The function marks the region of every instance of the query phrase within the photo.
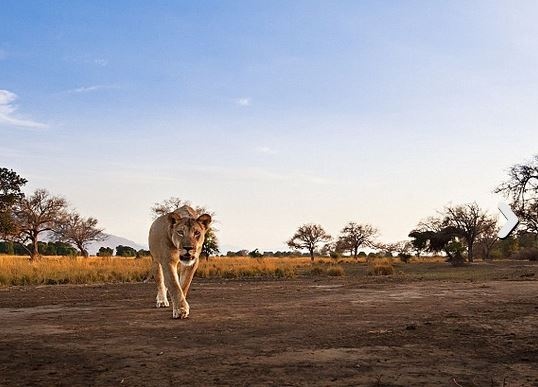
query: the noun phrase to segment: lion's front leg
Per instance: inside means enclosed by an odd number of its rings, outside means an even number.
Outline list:
[[[157,285],[156,308],[164,307],[168,307],[169,303],[167,297],[167,290],[164,279],[163,270],[161,264],[155,261],[153,263],[152,271],[154,272],[155,280]]]
[[[171,295],[172,300],[173,312],[173,318],[179,318],[184,319],[188,317],[189,313],[189,306],[187,302],[181,287],[178,279],[177,268],[177,262],[171,262],[166,265],[162,265],[163,273],[165,281],[166,286]]]
[[[180,272],[180,285],[183,291],[185,298],[187,297],[193,277],[196,271],[199,264],[199,258],[197,258],[194,264],[190,266],[181,265]]]

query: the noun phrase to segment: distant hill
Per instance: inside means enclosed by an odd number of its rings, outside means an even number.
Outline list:
[[[99,242],[92,242],[88,247],[88,251],[90,255],[95,255],[98,251],[100,247],[109,247],[113,249],[119,245],[128,246],[133,248],[137,250],[144,249],[148,249],[148,246],[142,245],[135,242],[131,240],[118,236],[109,234],[104,234],[107,235],[107,239],[103,241]]]

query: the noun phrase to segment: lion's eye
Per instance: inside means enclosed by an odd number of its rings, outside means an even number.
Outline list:
[[[194,234],[196,238],[199,238],[201,234],[199,231],[196,231]]]
[[[183,231],[177,231],[177,234],[182,237],[184,236],[184,235]]]

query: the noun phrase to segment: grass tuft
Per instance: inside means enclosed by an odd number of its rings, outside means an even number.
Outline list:
[[[390,275],[394,274],[394,268],[393,264],[392,259],[388,258],[374,258],[368,261],[368,267],[368,272],[367,270],[368,275],[372,275],[376,276],[383,275]]]

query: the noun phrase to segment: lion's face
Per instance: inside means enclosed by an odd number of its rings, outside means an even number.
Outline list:
[[[167,215],[170,223],[170,238],[173,244],[179,251],[181,264],[188,266],[193,265],[201,252],[205,236],[211,222],[211,216],[207,214],[203,214],[197,218],[191,217],[182,217],[178,212],[174,212]]]

